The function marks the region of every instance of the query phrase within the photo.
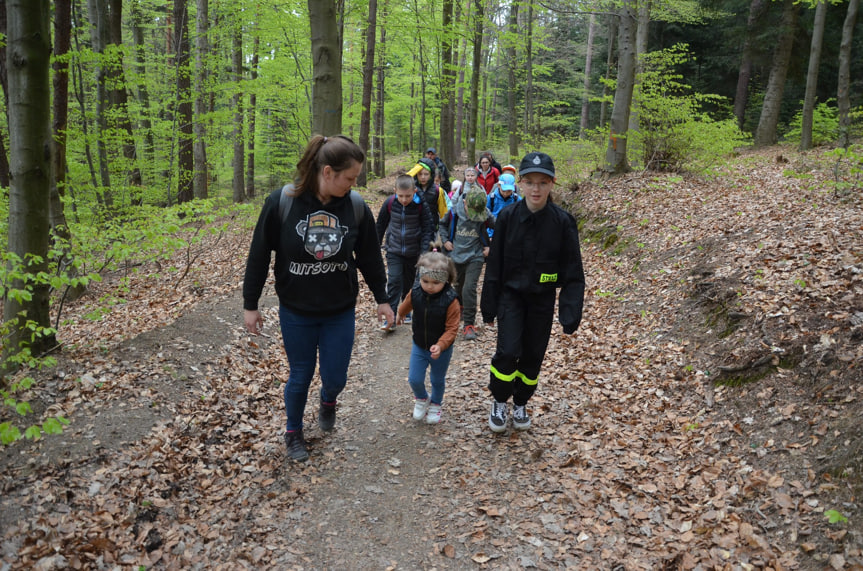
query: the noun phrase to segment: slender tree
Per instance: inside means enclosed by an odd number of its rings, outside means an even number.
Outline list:
[[[478,132],[479,84],[481,70],[483,41],[484,15],[484,9],[483,0],[474,0],[473,27],[473,50],[469,96],[469,109],[467,143],[468,141],[467,156],[468,163],[472,163],[476,156],[476,144]]]
[[[620,8],[618,73],[610,126],[610,136],[606,154],[606,169],[610,172],[617,174],[630,170],[627,158],[627,131],[636,70],[636,11],[635,0],[624,0]]]
[[[526,32],[525,63],[524,111],[524,132],[528,142],[532,144],[535,139],[536,133],[534,122],[534,99],[533,66],[534,52],[533,47],[534,25],[534,5],[532,1],[527,0],[527,15],[525,24],[527,28]],[[511,158],[518,157],[517,151]]]
[[[131,121],[128,109],[128,96],[123,64],[122,37],[122,0],[109,0],[108,29],[108,38],[111,49],[112,59],[107,68],[107,79],[112,87],[108,92],[109,101],[111,106],[111,114],[115,119],[116,128],[124,134],[122,141],[122,150],[127,166],[127,183],[139,188],[142,184],[141,172],[137,162],[136,145]],[[140,191],[136,191],[133,202],[141,203]]]
[[[260,36],[255,32],[253,43],[250,75],[251,83],[249,90],[248,129],[248,146],[246,177],[246,198],[251,199],[255,197],[255,138],[256,116],[257,101],[256,90],[256,80],[258,75]]]
[[[35,276],[46,271],[49,245],[49,195],[52,182],[52,158],[50,82],[49,78],[51,49],[50,22],[51,13],[48,0],[7,0],[7,58],[11,180],[9,200],[8,251],[24,263],[24,271],[34,278],[27,287],[31,289],[31,297],[7,295],[4,304],[4,317],[7,321],[16,320],[4,346],[6,355],[17,353],[22,344],[29,347],[32,354],[39,354],[56,343],[52,335],[34,337],[30,324],[42,329],[50,327],[49,300],[49,285]],[[24,289],[24,280],[19,278],[12,281],[12,289]]]
[[[238,20],[234,26],[232,37],[232,63],[234,78],[237,87],[234,97],[233,161],[232,196],[235,203],[243,202],[244,192],[244,119],[242,86],[241,88],[243,74],[242,27]],[[240,14],[236,14],[237,20]]]
[[[4,109],[7,115],[7,126],[8,124],[8,111],[9,107],[8,96],[8,76],[6,66],[6,55],[7,51],[5,42],[0,42],[0,88],[2,90],[4,101]],[[5,133],[0,132],[0,187],[8,188],[10,183],[9,176],[9,165],[6,147]],[[6,15],[6,0],[0,0],[0,34],[5,38],[7,34]]]
[[[615,40],[618,34],[618,18],[614,15],[609,15],[608,20],[608,45],[606,67],[606,80],[603,84],[602,101],[601,100],[599,125],[603,128],[606,124],[609,92],[609,83],[614,71],[615,53],[614,48]]]
[[[516,69],[518,65],[516,43],[521,40],[518,27],[518,19],[519,3],[513,2],[510,6],[508,25],[508,32],[506,36],[506,63],[509,89],[507,89],[507,117],[508,145],[509,157],[514,157],[518,155],[519,144],[518,121],[518,116],[516,112],[516,88],[517,83]]]
[[[175,47],[176,83],[176,120],[178,124],[178,178],[177,197],[178,203],[190,202],[194,197],[193,179],[194,175],[193,126],[191,91],[190,45],[188,30],[188,15],[187,0],[174,0],[173,14],[175,25],[174,31]]]
[[[584,93],[582,105],[579,136],[582,137],[589,125],[589,121],[591,82],[592,55],[596,23],[596,18],[595,14],[591,14],[589,18],[587,47],[586,50],[584,77]]]
[[[374,162],[373,168],[376,177],[384,177],[386,168],[385,157],[385,104],[385,75],[387,46],[386,37],[386,28],[387,6],[386,0],[384,0],[380,18],[381,22],[380,29],[380,38],[377,63],[377,86],[376,95],[377,103],[375,109],[375,129]]]
[[[104,206],[109,208],[113,206],[113,200],[111,192],[111,182],[107,142],[108,132],[108,114],[109,106],[107,86],[107,65],[105,53],[105,47],[108,41],[108,25],[107,18],[109,14],[106,0],[88,0],[88,9],[91,27],[91,43],[94,51],[97,55],[96,78],[96,103],[97,147],[99,182],[102,188],[97,188],[97,194]]]
[[[130,13],[134,52],[135,70],[137,77],[137,99],[143,111],[139,120],[139,128],[144,134],[143,156],[146,162],[152,164],[154,160],[154,139],[152,127],[149,93],[146,78],[146,55],[149,49],[144,40],[144,20],[140,5],[140,0],[132,0]]]
[[[365,32],[366,40],[363,67],[363,78],[361,112],[359,145],[368,155],[371,119],[372,94],[374,82],[375,62],[375,47],[377,12],[377,0],[369,0],[367,24]],[[358,186],[366,186],[369,161],[365,161],[358,180]]]
[[[739,127],[743,129],[745,121],[745,114],[748,97],[749,84],[752,71],[752,50],[757,23],[769,3],[764,0],[751,0],[749,10],[743,46],[741,52],[741,61],[739,70],[734,102],[734,111]]]
[[[777,128],[788,69],[791,58],[793,43],[796,32],[798,15],[800,8],[798,3],[794,0],[784,0],[783,14],[781,24],[780,38],[773,55],[773,60],[758,125],[753,140],[755,147],[766,146],[775,143],[777,136]]]
[[[837,96],[837,101],[839,120],[840,138],[839,142],[843,149],[850,145],[850,127],[851,123],[850,110],[850,79],[851,51],[854,29],[857,17],[859,5],[859,0],[850,0],[843,25],[839,56],[839,66]]]
[[[814,21],[813,33],[811,43],[802,118],[800,150],[806,150],[812,147],[813,115],[814,111],[822,45],[826,16],[826,0],[822,0],[817,3]]]
[[[208,198],[208,169],[205,136],[206,138],[206,124],[205,120],[208,78],[208,68],[206,64],[209,56],[209,0],[197,0],[196,8],[196,81],[194,108],[194,142],[193,146],[194,176],[193,185],[195,198],[204,199]]]
[[[342,127],[342,73],[341,50],[337,4],[335,0],[308,0],[313,70],[312,105],[312,131],[317,134],[330,135],[341,133]]]
[[[442,30],[441,60],[442,66],[440,80],[441,90],[440,139],[440,153],[444,163],[453,164],[455,158],[454,145],[455,123],[455,80],[456,76],[453,55],[453,39],[457,36],[455,35],[453,14],[454,8],[452,0],[444,0],[442,4]]]
[[[54,0],[54,42],[53,83],[53,123],[52,128],[54,143],[52,158],[53,179],[50,190],[50,226],[54,236],[66,239],[70,237],[61,197],[65,196],[66,174],[66,147],[68,116],[69,65],[66,56],[71,48],[71,0]]]

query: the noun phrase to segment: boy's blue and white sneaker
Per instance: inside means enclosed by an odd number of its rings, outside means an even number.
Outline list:
[[[527,430],[531,425],[531,420],[526,410],[526,406],[522,405],[522,406],[515,405],[513,411],[512,417],[513,421],[513,427],[517,430]]]
[[[411,324],[412,322],[412,312],[409,312],[404,318],[404,324]]]
[[[392,331],[392,329],[386,318],[384,318],[381,324],[380,329],[384,331],[388,332]]]
[[[488,421],[489,427],[493,432],[498,433],[504,432],[506,429],[508,414],[508,402],[499,402],[493,401],[491,410]]]

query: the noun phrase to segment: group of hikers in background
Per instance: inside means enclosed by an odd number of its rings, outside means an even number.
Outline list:
[[[274,272],[283,342],[291,371],[284,388],[287,456],[298,462],[310,457],[303,433],[303,415],[316,365],[320,362],[319,427],[326,432],[335,427],[337,398],[346,385],[356,323],[355,310],[361,272],[376,301],[378,320],[386,333],[401,324],[411,324],[412,336],[408,382],[414,398],[412,418],[433,425],[441,421],[447,371],[456,338],[477,339],[476,316],[479,312],[485,324],[497,323],[496,348],[490,363],[488,387],[492,400],[487,424],[494,433],[506,432],[511,417],[513,429],[526,431],[532,423],[526,407],[536,387],[553,325],[555,303],[559,305],[558,320],[567,335],[579,327],[582,315],[585,281],[575,218],[549,199],[557,178],[554,162],[547,154],[535,151],[524,156],[518,167],[498,164],[491,153],[482,153],[475,167],[464,168],[463,179],[452,180],[448,169],[431,147],[412,169],[396,177],[393,194],[384,201],[375,219],[360,195],[352,190],[366,157],[363,150],[346,136],[313,137],[299,162],[294,182],[268,195],[252,236],[243,288],[244,322],[249,333],[259,334],[264,322],[257,305],[268,275],[272,252],[276,252]],[[477,288],[485,265],[481,304],[477,305]],[[424,380],[429,369],[430,393]]]

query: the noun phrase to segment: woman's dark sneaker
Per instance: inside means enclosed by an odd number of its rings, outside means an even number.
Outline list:
[[[285,434],[285,442],[286,444],[288,457],[297,462],[305,462],[309,457],[302,431],[300,430],[287,432]]]
[[[334,427],[336,419],[336,403],[327,403],[321,402],[320,404],[318,418],[319,426],[322,431],[331,431]]]

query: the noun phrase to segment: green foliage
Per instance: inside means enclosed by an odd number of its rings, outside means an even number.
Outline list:
[[[680,44],[664,50],[648,53],[643,56],[644,71],[640,76],[640,89],[637,95],[637,106],[640,123],[639,131],[631,136],[631,148],[641,148],[643,163],[647,168],[658,170],[677,171],[685,170],[706,173],[724,163],[726,157],[731,155],[736,147],[747,143],[749,138],[739,130],[727,109],[725,100],[717,95],[693,93],[690,87],[682,82],[682,77],[674,68],[692,59],[685,46]],[[707,112],[708,108],[719,109],[712,114]]]
[[[863,145],[851,145],[847,148],[837,148],[827,152],[826,155],[836,158],[833,170],[834,174],[834,189],[837,194],[844,194],[863,189]]]
[[[812,142],[813,146],[817,146],[826,144],[836,140],[839,133],[839,125],[838,110],[830,104],[835,102],[834,98],[827,101],[817,104],[813,111],[812,136]],[[785,140],[796,144],[800,143],[802,135],[802,110],[795,114],[788,126],[788,130],[784,136]]]
[[[831,524],[840,523],[846,523],[848,520],[848,518],[836,510],[831,509],[825,511],[824,514],[825,516]]]

